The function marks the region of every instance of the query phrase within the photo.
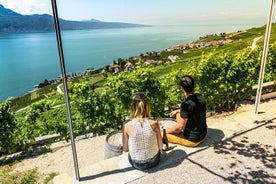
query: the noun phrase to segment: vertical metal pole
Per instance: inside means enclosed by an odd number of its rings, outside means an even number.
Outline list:
[[[270,34],[271,30],[272,20],[274,9],[275,0],[271,0],[271,3],[270,10],[267,22],[266,33],[265,38],[263,51],[262,60],[259,77],[258,87],[256,96],[255,105],[255,114],[258,114],[258,109],[262,92],[263,78],[264,78],[266,62],[268,50],[269,44]]]
[[[63,50],[62,45],[60,30],[58,15],[56,1],[54,0],[52,0],[52,7],[53,11],[55,28],[56,32],[57,41],[59,54],[60,64],[63,82],[64,88],[65,99],[66,103],[67,117],[69,125],[70,131],[71,146],[72,148],[74,163],[76,179],[78,182],[80,178],[78,165],[77,156],[75,144],[74,137],[72,122],[71,115],[70,104],[67,87],[67,77],[65,69],[64,60]]]

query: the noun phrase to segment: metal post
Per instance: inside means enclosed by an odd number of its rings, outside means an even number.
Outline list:
[[[263,78],[264,78],[266,62],[268,50],[269,44],[270,34],[271,30],[272,20],[274,9],[275,0],[271,0],[271,3],[270,10],[267,22],[266,31],[265,39],[264,44],[262,59],[261,67],[260,70],[258,86],[255,103],[255,114],[258,114],[258,109],[262,92]]]
[[[75,144],[74,137],[72,122],[71,115],[70,104],[67,87],[67,77],[65,69],[64,60],[63,50],[62,45],[60,30],[58,15],[57,9],[56,0],[52,0],[52,7],[53,11],[55,28],[56,32],[57,41],[59,54],[60,64],[63,82],[64,88],[65,99],[66,103],[67,117],[69,125],[70,131],[71,146],[72,148],[74,163],[76,179],[78,182],[80,178],[78,165],[77,156]]]

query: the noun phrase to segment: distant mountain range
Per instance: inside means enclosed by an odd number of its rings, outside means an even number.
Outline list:
[[[52,15],[44,14],[22,15],[4,7],[3,5],[0,5],[0,33],[16,33],[39,32],[47,32],[54,31],[54,19]],[[86,21],[74,21],[59,19],[60,25],[61,30],[74,30],[97,29],[119,28],[140,27],[149,26],[147,25],[135,24],[131,23],[111,22],[105,22],[93,19]]]

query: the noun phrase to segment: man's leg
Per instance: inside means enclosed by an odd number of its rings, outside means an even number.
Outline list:
[[[183,133],[182,132],[178,134],[167,134],[168,142],[171,143],[177,144],[189,147],[195,147],[202,143],[205,140],[203,139],[202,141],[196,142],[189,141],[189,140],[183,137]]]
[[[167,134],[168,142],[181,145],[189,147],[195,147],[202,143],[204,140],[204,139],[198,142],[194,142],[187,140],[189,139],[184,138],[183,133],[182,131],[181,133],[177,134]],[[177,124],[179,121],[180,117],[180,113],[177,113],[175,119],[176,117]]]

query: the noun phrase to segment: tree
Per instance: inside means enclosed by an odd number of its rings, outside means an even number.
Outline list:
[[[270,46],[268,54],[266,67],[265,76],[265,81],[272,81],[276,82],[276,61],[275,63],[276,55],[276,44],[272,44],[274,45]]]
[[[42,134],[43,134],[45,128],[42,122],[37,121],[40,116],[42,112],[48,111],[50,108],[50,101],[46,100],[41,100],[41,101],[31,104],[30,107],[24,115],[25,115],[24,119],[21,119],[18,123],[18,136],[17,138],[20,143],[22,147],[26,147],[31,149],[30,145],[36,140],[34,139]]]
[[[148,97],[150,101],[151,105],[151,112],[153,117],[160,117],[164,116],[164,111],[166,103],[165,102],[166,99],[165,90],[160,83],[159,79],[154,75],[152,70],[147,68],[143,69],[133,71],[130,73],[124,74],[120,74],[111,78],[109,78],[106,84],[107,89],[109,92],[111,101],[115,101],[112,103],[115,104],[115,113],[118,113],[117,116],[121,122],[125,119],[123,118],[128,115],[132,95],[136,92],[145,92]]]
[[[40,121],[43,126],[43,133],[44,135],[57,133],[58,134],[64,139],[68,141],[69,139],[69,131],[65,105],[62,105],[62,106],[54,108],[51,109],[42,113],[41,114],[38,119],[37,121]]]
[[[226,109],[228,110],[232,108],[242,100],[246,99],[250,96],[252,89],[252,85],[256,84],[257,80],[257,74],[259,70],[260,63],[256,61],[260,60],[260,51],[246,51],[246,50],[236,55],[229,53],[220,53],[212,54],[202,59],[197,68],[196,75],[197,86],[199,90],[207,100],[207,104],[208,110],[221,110]]]
[[[74,102],[73,106],[77,111],[74,124],[76,132],[76,134],[83,134],[86,132],[87,126],[93,133],[97,133],[102,134],[107,132],[105,131],[111,127],[104,124],[107,122],[107,119],[103,118],[104,114],[106,113],[106,109],[103,107],[109,102],[104,100],[103,102],[101,99],[101,95],[94,90],[94,88],[90,88],[87,82],[82,82],[84,83],[78,83],[73,85],[73,98]]]
[[[16,124],[13,112],[10,111],[11,99],[9,99],[4,102],[5,103],[0,103],[0,152],[5,153],[10,153],[15,151],[16,140],[15,139],[15,134]]]

